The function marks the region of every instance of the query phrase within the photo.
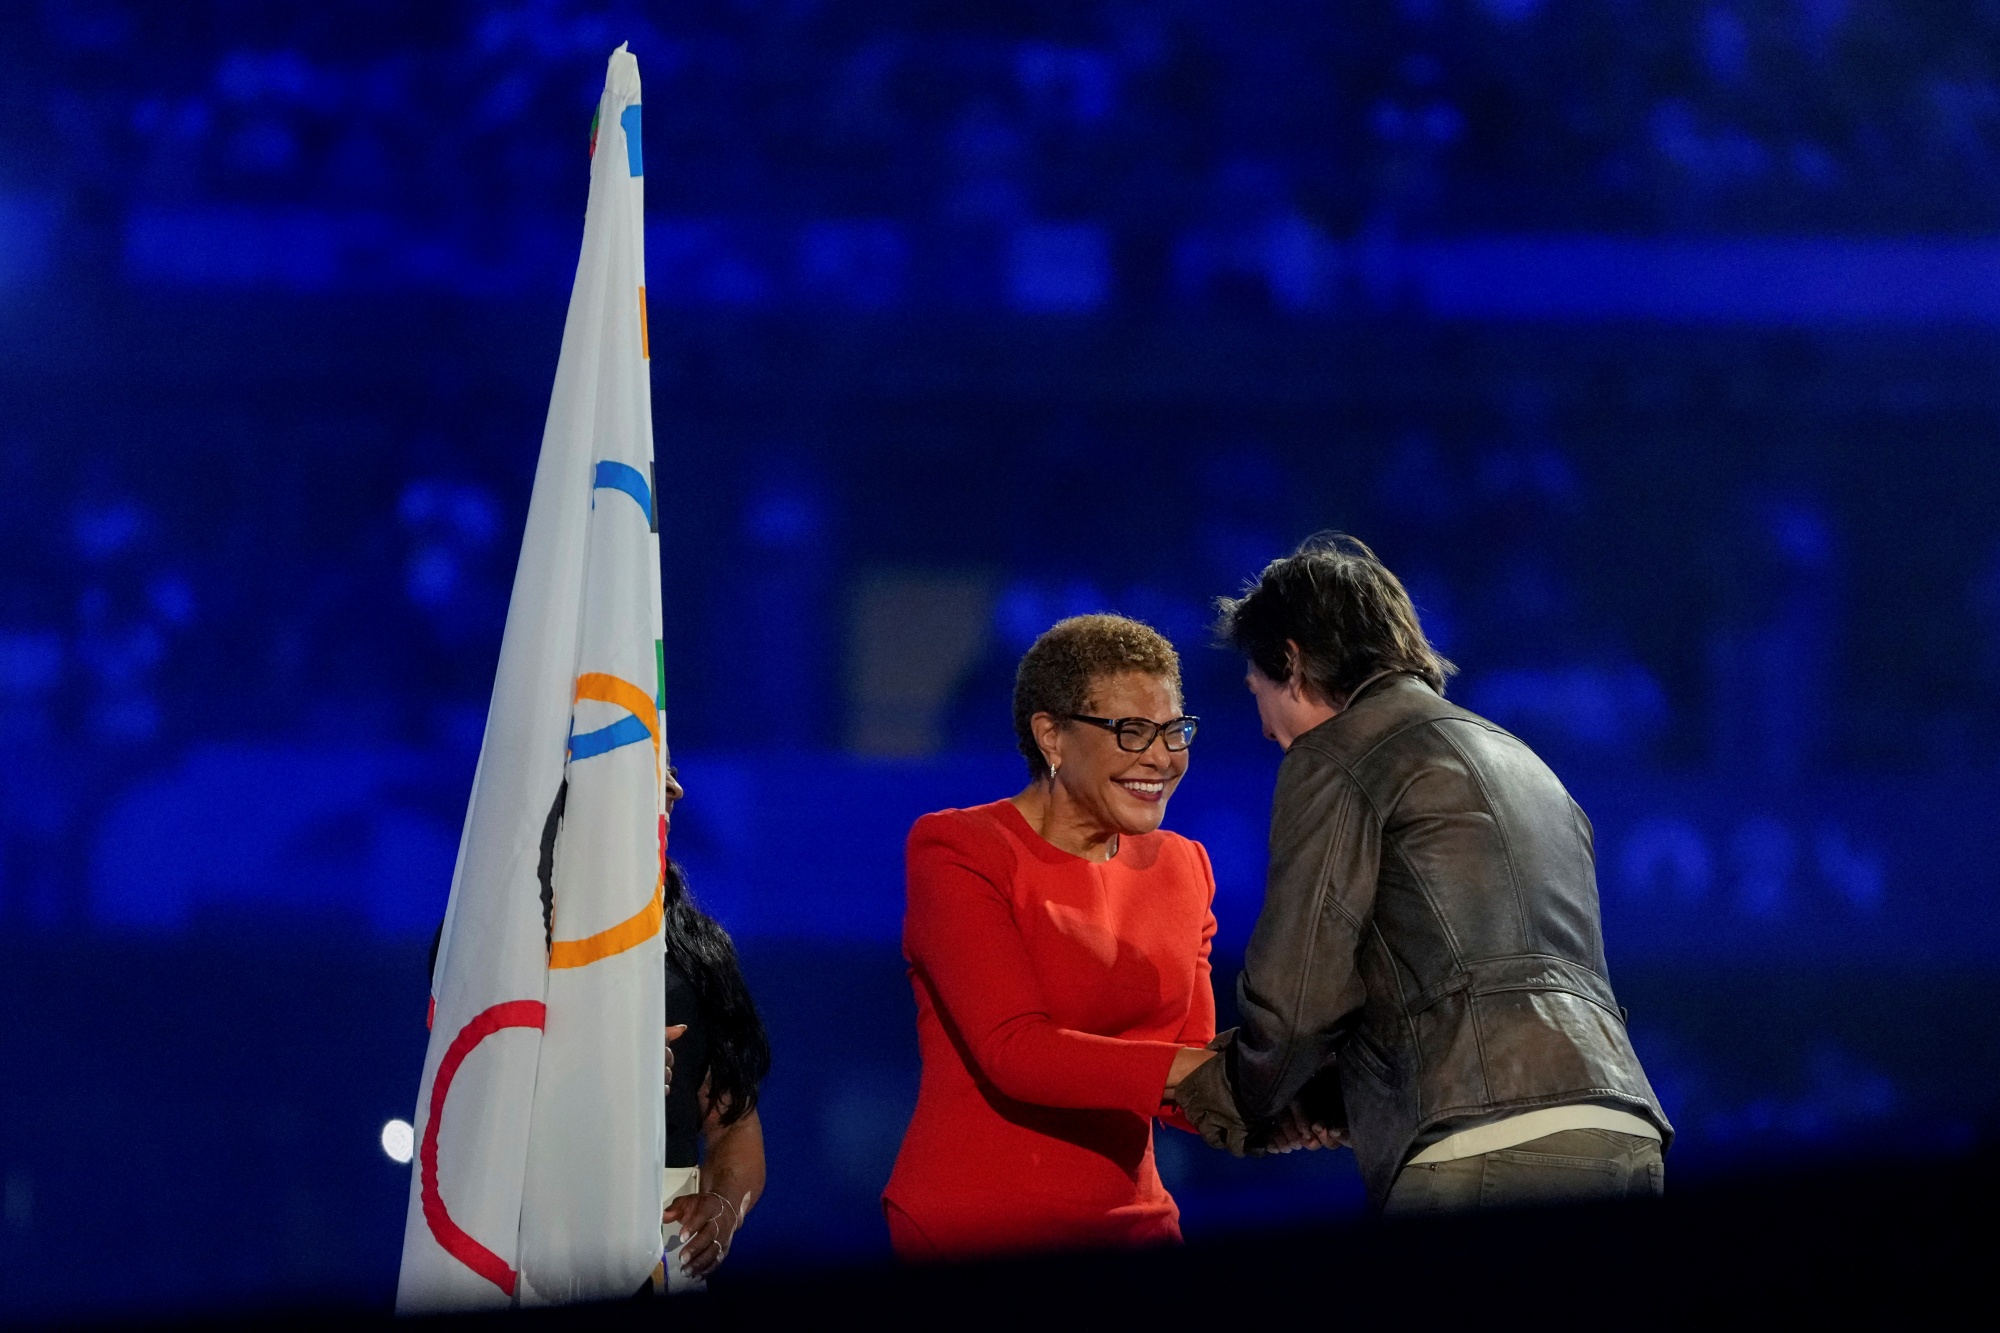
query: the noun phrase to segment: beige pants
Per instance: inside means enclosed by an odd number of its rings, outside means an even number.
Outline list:
[[[1385,1216],[1398,1217],[1658,1196],[1663,1192],[1664,1169],[1661,1144],[1657,1140],[1600,1129],[1577,1129],[1556,1133],[1508,1148],[1443,1162],[1406,1165],[1396,1178],[1384,1208]]]

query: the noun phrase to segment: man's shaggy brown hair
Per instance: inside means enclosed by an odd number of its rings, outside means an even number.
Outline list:
[[[1049,775],[1048,765],[1033,736],[1032,719],[1037,712],[1055,715],[1091,713],[1092,690],[1105,678],[1127,671],[1143,672],[1165,681],[1177,702],[1183,697],[1179,656],[1170,641],[1144,622],[1113,614],[1092,614],[1063,619],[1039,636],[1018,665],[1013,700],[1013,714],[1018,746],[1036,780]]]
[[[1361,540],[1344,534],[1324,532],[1306,540],[1293,554],[1270,563],[1238,598],[1217,598],[1216,638],[1244,655],[1270,680],[1283,683],[1291,676],[1289,643],[1299,644],[1299,669],[1312,695],[1329,704],[1344,708],[1352,690],[1377,672],[1400,671],[1417,676],[1441,696],[1457,667],[1431,647],[1406,589]]]

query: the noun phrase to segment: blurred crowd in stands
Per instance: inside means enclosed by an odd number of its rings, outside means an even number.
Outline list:
[[[1301,329],[1396,318],[1370,305],[1370,246],[1397,237],[1525,231],[1646,235],[1979,234],[2000,219],[2000,8],[1805,0],[1649,6],[1545,0],[1408,0],[1355,8],[1264,3],[834,4],[806,0],[301,6],[75,0],[0,13],[0,289],[16,309],[145,301],[381,297],[419,324],[430,301],[471,296],[553,330],[575,249],[592,107],[609,47],[629,41],[646,78],[650,300],[692,326],[758,310],[840,334],[892,307],[947,324],[1096,311],[1107,330],[1207,318],[1245,330],[1248,363]],[[1440,352],[1427,373],[1463,380],[1456,407],[1372,399],[1365,368],[1315,405],[1277,412],[1254,385],[1140,419],[1024,394],[1010,375],[1065,356],[1027,321],[1008,370],[956,362],[950,385],[841,406],[790,385],[730,395],[690,360],[660,397],[677,741],[700,750],[838,748],[887,756],[1004,750],[1011,662],[1058,615],[1111,606],[1155,621],[1191,653],[1191,704],[1217,719],[1204,746],[1256,745],[1230,660],[1201,650],[1209,600],[1318,527],[1355,530],[1404,572],[1442,649],[1465,665],[1458,694],[1567,762],[1724,772],[1785,784],[1822,770],[1931,770],[1990,759],[1999,735],[2000,548],[1991,523],[1918,532],[1939,502],[1991,490],[1992,401],[1949,404],[1950,367],[1909,389],[1905,354],[1848,357],[1870,421],[1703,412],[1712,351],[1598,338],[1630,389],[1617,403],[1560,367],[1473,373]],[[0,422],[0,882],[43,884],[117,778],[202,740],[275,735],[471,752],[477,742],[551,366],[515,379],[440,349],[387,396],[357,393],[380,317],[332,306],[296,317],[331,331],[332,352],[285,393],[224,379],[161,404],[93,391],[89,430],[71,408],[98,371],[86,345],[55,354],[47,402]],[[869,588],[929,610],[877,619],[952,650],[919,682],[866,679]],[[1643,420],[1649,375],[1684,399],[1673,421]],[[744,663],[785,663],[777,690]]]
[[[292,6],[82,0],[13,7],[0,20],[0,109],[16,127],[0,152],[0,194],[17,194],[15,230],[50,237],[62,264],[164,283],[493,292],[559,284],[567,277],[590,115],[608,48],[629,41],[646,81],[654,298],[691,305],[1074,309],[1206,307],[1310,312],[1374,299],[1370,256],[1402,237],[1486,233],[1982,233],[2000,214],[2000,10],[1973,0],[1910,7],[1883,0],[1732,0],[1664,5],[1553,0],[1404,0],[1352,7],[1213,0],[844,4],[809,0]]]

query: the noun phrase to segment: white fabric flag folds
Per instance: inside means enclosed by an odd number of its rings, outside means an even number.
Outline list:
[[[635,58],[621,46],[611,57],[593,132],[584,234],[499,662],[433,981],[432,1029],[417,1105],[418,1150],[410,1193],[397,1305],[404,1313],[631,1296],[659,1261],[663,1127],[662,842],[664,747],[660,584],[645,316],[640,82]]]

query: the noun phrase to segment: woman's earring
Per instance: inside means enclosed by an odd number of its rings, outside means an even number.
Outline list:
[[[1059,765],[1050,765],[1049,780],[1053,789],[1059,771]]]

